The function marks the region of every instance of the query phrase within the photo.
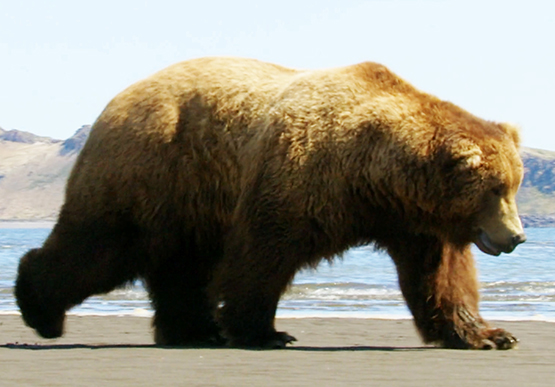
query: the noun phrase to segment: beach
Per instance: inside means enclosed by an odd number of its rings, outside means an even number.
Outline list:
[[[530,240],[507,258],[477,255],[482,285],[481,309],[484,315],[512,321],[499,321],[494,325],[507,329],[520,339],[519,348],[508,351],[474,351],[446,350],[423,345],[414,328],[403,300],[397,285],[397,277],[389,258],[380,256],[366,248],[354,249],[333,266],[323,265],[315,272],[300,273],[290,291],[283,298],[278,309],[277,329],[286,331],[299,340],[284,350],[261,351],[230,349],[154,347],[149,316],[152,312],[145,289],[140,286],[119,289],[107,295],[92,297],[72,310],[67,319],[65,336],[55,340],[41,339],[21,321],[13,294],[13,286],[20,257],[30,249],[41,245],[50,230],[21,222],[7,224],[0,232],[0,386],[304,386],[317,387],[340,386],[553,386],[555,378],[555,285],[553,281],[555,245],[555,233],[550,229],[527,229]]]
[[[520,340],[519,348],[508,351],[468,351],[440,349],[423,345],[415,331],[411,320],[393,320],[326,318],[276,319],[277,330],[285,330],[299,339],[294,345],[282,350],[259,351],[253,350],[194,348],[162,348],[153,345],[149,318],[129,316],[68,316],[65,336],[55,340],[41,339],[23,323],[18,315],[0,315],[0,386],[52,386],[56,385],[79,386],[250,386],[421,386],[439,385],[444,386],[551,386],[555,377],[555,323],[533,321],[501,322],[497,324],[515,334]]]

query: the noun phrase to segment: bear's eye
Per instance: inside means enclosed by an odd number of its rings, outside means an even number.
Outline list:
[[[498,185],[500,186],[497,186],[492,189],[492,193],[497,196],[502,196],[504,191],[504,186],[502,185]]]

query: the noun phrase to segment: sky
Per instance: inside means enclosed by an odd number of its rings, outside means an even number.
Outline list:
[[[5,130],[16,129],[60,139],[69,138],[83,124],[92,124],[109,100],[129,85],[175,62],[206,56],[236,56],[256,58],[295,68],[329,68],[367,61],[380,62],[420,89],[452,102],[485,119],[510,122],[520,126],[524,146],[555,151],[555,124],[551,121],[555,106],[555,1],[526,0],[522,1],[466,0],[432,1],[416,0],[364,1],[346,0],[214,1],[140,0],[50,1],[0,0],[0,127]]]

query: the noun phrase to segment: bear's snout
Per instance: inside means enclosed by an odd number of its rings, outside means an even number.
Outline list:
[[[513,250],[520,244],[525,242],[527,238],[525,234],[523,233],[521,233],[516,235],[512,237]]]
[[[508,238],[506,242],[502,242],[494,241],[490,238],[486,232],[482,230],[479,235],[475,243],[478,248],[483,252],[489,255],[499,256],[502,253],[510,253],[520,244],[525,242],[527,238],[523,232],[515,234]]]

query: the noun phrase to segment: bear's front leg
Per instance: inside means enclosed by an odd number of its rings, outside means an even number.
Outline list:
[[[459,248],[439,241],[431,236],[411,236],[404,244],[391,244],[388,250],[396,265],[401,289],[414,318],[416,326],[425,342],[438,344],[446,348],[461,349],[509,349],[515,347],[518,341],[513,335],[502,329],[490,327],[480,316],[478,307],[479,299],[478,283],[472,254],[469,245]]]

